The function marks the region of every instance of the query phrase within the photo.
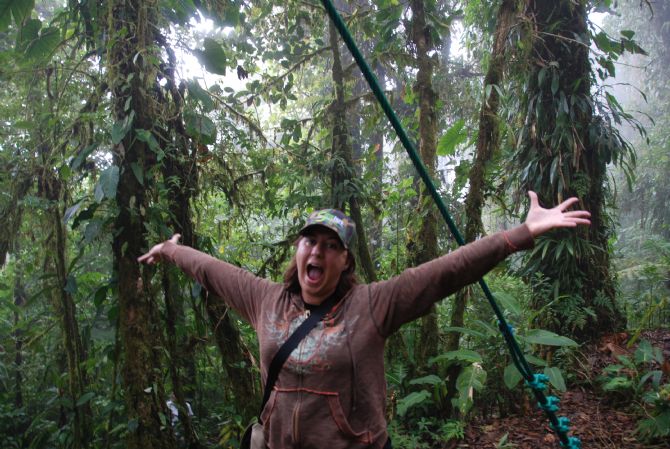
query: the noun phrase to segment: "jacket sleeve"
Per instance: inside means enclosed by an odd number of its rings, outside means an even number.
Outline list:
[[[380,333],[386,337],[395,331],[403,324],[426,314],[431,305],[467,285],[477,281],[513,252],[534,247],[534,242],[528,227],[524,224],[510,230],[496,233],[473,242],[445,255],[413,268],[407,269],[399,275],[386,281],[370,284],[369,291],[370,311]]]
[[[271,290],[281,288],[280,285],[258,277],[245,270],[215,258],[192,248],[166,241],[161,252],[165,259],[173,263],[185,273],[197,281],[209,292],[222,298],[227,305],[235,310],[255,328],[263,300],[271,295]]]

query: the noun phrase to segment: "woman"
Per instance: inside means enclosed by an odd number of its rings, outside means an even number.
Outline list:
[[[259,278],[244,270],[177,243],[180,235],[155,246],[138,260],[149,264],[165,260],[173,263],[208,289],[219,296],[253,326],[258,334],[261,357],[261,374],[265,382],[269,364],[278,349],[308,315],[310,310],[334,294],[339,299],[334,307],[293,352],[282,368],[272,393],[261,415],[268,447],[272,449],[296,448],[337,449],[382,448],[388,439],[384,414],[386,391],[383,356],[385,340],[402,325],[425,314],[432,304],[468,284],[476,281],[512,252],[533,247],[533,238],[553,228],[590,224],[587,211],[565,211],[578,200],[572,198],[551,209],[540,208],[535,192],[529,192],[531,206],[525,223],[515,228],[488,236],[418,267],[408,269],[390,280],[368,284],[357,284],[354,275],[355,261],[350,249],[355,230],[353,221],[337,210],[322,210],[310,215],[296,243],[296,251],[282,284]]]

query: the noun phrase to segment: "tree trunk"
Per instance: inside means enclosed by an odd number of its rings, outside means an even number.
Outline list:
[[[344,98],[344,75],[342,69],[337,31],[333,24],[329,21],[330,42],[333,53],[332,77],[335,88],[335,97],[331,109],[333,120],[332,147],[332,155],[333,167],[331,176],[332,196],[331,202],[335,208],[344,210],[345,202],[349,204],[351,217],[356,226],[358,260],[365,275],[367,283],[376,281],[376,274],[368,246],[357,195],[358,191],[352,178],[356,172],[353,161],[353,151],[348,134],[346,122],[346,108]]]
[[[82,342],[76,317],[76,308],[71,287],[75,283],[71,280],[68,272],[66,232],[61,207],[64,193],[62,182],[53,172],[51,168],[51,149],[44,144],[40,151],[42,158],[42,172],[39,177],[39,194],[49,201],[49,205],[46,216],[48,225],[53,229],[53,233],[47,241],[47,266],[55,270],[54,307],[61,324],[63,341],[67,363],[68,383],[68,395],[74,404],[71,411],[73,415],[73,447],[78,448],[88,447],[91,440],[92,415],[89,402],[80,406],[76,405],[80,397],[85,393],[88,386],[88,379],[83,365],[87,358]]]
[[[591,92],[591,67],[589,58],[587,16],[584,2],[539,0],[527,0],[526,16],[532,20],[532,59],[522,98],[525,121],[519,140],[521,144],[515,157],[521,174],[521,190],[536,190],[543,205],[555,204],[573,195],[580,198],[580,207],[591,211],[591,226],[577,231],[556,230],[537,239],[537,245],[549,245],[546,257],[536,254],[530,257],[527,267],[529,273],[541,273],[544,284],[534,285],[534,308],[545,310],[538,324],[581,341],[598,338],[601,334],[621,329],[625,324],[625,319],[615,301],[615,288],[610,266],[608,241],[613,231],[606,211],[607,195],[606,163],[615,149],[603,144],[607,139],[594,140],[593,136],[611,134],[603,120],[593,112]],[[548,290],[556,291],[561,298],[560,307],[544,307],[556,299]],[[550,289],[541,287],[548,284]]]
[[[236,402],[236,408],[246,422],[259,413],[261,398],[258,380],[253,377],[251,367],[254,362],[249,351],[244,345],[239,331],[232,319],[228,308],[220,297],[205,293],[205,307],[210,321],[210,325],[222,358],[222,365],[227,374],[233,389],[232,399]]]
[[[23,407],[23,385],[22,370],[23,360],[22,356],[23,342],[23,332],[18,327],[20,319],[18,309],[22,308],[25,303],[25,291],[22,282],[20,273],[16,273],[14,289],[14,304],[17,308],[14,312],[14,327],[17,329],[13,331],[13,336],[15,344],[14,377],[15,384],[14,401],[15,408],[19,409]]]
[[[500,100],[498,92],[495,88],[491,87],[490,93],[481,106],[479,117],[479,129],[474,162],[469,174],[469,188],[465,203],[466,224],[464,238],[466,242],[471,242],[484,235],[484,229],[481,218],[486,198],[485,188],[489,182],[486,172],[488,163],[491,161],[493,154],[499,150],[499,140],[500,136],[498,110]],[[484,79],[484,88],[491,86],[500,86],[502,80],[505,63],[505,46],[509,32],[515,21],[517,10],[517,0],[503,0],[498,11],[494,36],[491,60]],[[466,287],[458,292],[455,296],[450,322],[450,327],[464,327],[465,311],[468,301],[472,294],[472,287]],[[452,407],[451,400],[457,392],[456,382],[461,370],[461,365],[453,364],[449,369],[447,375],[447,385],[446,414],[451,417],[457,411]],[[446,351],[454,351],[459,350],[461,332],[450,332],[447,338]]]
[[[154,168],[156,159],[147,143],[137,138],[136,129],[153,130],[157,118],[157,99],[151,96],[156,82],[157,68],[151,56],[160,61],[160,55],[155,45],[158,16],[156,0],[118,0],[110,2],[108,24],[109,47],[107,57],[109,84],[113,94],[114,118],[117,122],[133,120],[126,134],[114,148],[114,162],[119,170],[119,180],[116,195],[117,215],[114,226],[113,256],[118,288],[120,338],[126,352],[122,372],[129,426],[126,447],[130,449],[169,449],[175,447],[174,436],[166,427],[165,417],[167,413],[161,368],[160,331],[158,327],[158,305],[148,285],[144,285],[137,259],[147,247],[144,214],[149,205],[147,195],[151,176],[145,176],[142,182],[134,172],[151,173]]]
[[[426,19],[425,5],[423,0],[411,0],[410,7],[412,12],[411,35],[411,41],[415,48],[418,71],[416,84],[414,88],[419,99],[419,152],[422,160],[430,176],[435,180],[436,166],[436,144],[437,124],[435,107],[437,96],[432,86],[433,62],[430,53],[434,49]],[[417,265],[431,260],[437,257],[437,219],[436,210],[432,203],[432,199],[423,183],[420,188],[420,197],[416,212],[421,218],[420,232],[409,240],[411,265]],[[421,321],[421,329],[418,349],[416,353],[418,366],[422,366],[431,357],[437,355],[439,338],[436,309],[433,305],[430,311]]]

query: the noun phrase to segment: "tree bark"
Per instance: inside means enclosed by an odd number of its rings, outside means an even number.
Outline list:
[[[46,215],[49,226],[53,229],[53,233],[47,241],[46,255],[47,259],[46,265],[55,271],[54,304],[55,311],[60,321],[67,365],[68,383],[68,394],[73,404],[71,412],[73,413],[73,447],[78,448],[84,448],[90,446],[92,414],[89,402],[80,406],[76,405],[80,397],[85,393],[89,383],[83,364],[87,358],[82,341],[76,317],[76,308],[72,291],[67,287],[71,285],[67,259],[67,242],[66,231],[61,210],[64,195],[62,182],[51,168],[52,159],[51,149],[46,144],[41,147],[42,167],[38,183],[38,193],[50,203]]]
[[[555,204],[571,196],[580,197],[580,207],[591,211],[591,226],[577,231],[558,230],[540,238],[538,244],[549,244],[547,258],[531,257],[529,270],[540,272],[548,284],[559,288],[558,293],[566,299],[560,308],[544,308],[552,314],[540,316],[540,325],[582,341],[598,338],[602,334],[624,328],[625,319],[615,301],[615,287],[610,265],[608,241],[613,231],[606,209],[607,197],[606,163],[614,149],[591,137],[611,132],[593,109],[591,93],[591,70],[588,43],[587,13],[584,2],[539,0],[527,0],[525,14],[531,21],[532,51],[530,69],[522,96],[523,112],[526,118],[519,140],[521,144],[515,157],[521,171],[521,190],[536,190],[544,205]],[[555,298],[547,298],[546,290],[536,286],[533,301],[538,311]],[[575,256],[560,251],[564,244],[571,244]]]
[[[15,387],[14,398],[14,406],[18,409],[23,407],[23,382],[22,371],[23,359],[22,355],[23,345],[23,332],[18,327],[20,320],[18,309],[22,307],[25,303],[25,292],[20,273],[16,273],[14,288],[14,305],[18,308],[14,312],[14,325],[17,329],[13,331],[13,335],[15,346],[14,371],[15,369],[14,378]]]
[[[113,97],[114,119],[118,121],[134,119],[126,134],[114,148],[114,163],[119,169],[119,180],[116,195],[117,215],[114,226],[113,256],[118,288],[119,316],[119,330],[125,353],[122,373],[129,424],[126,447],[130,449],[168,449],[176,447],[174,437],[166,422],[167,411],[161,369],[160,331],[158,327],[158,305],[148,285],[144,282],[137,259],[146,248],[145,212],[149,206],[148,199],[150,176],[145,176],[142,183],[135,172],[151,173],[157,160],[146,142],[137,139],[136,129],[153,130],[157,118],[157,99],[151,95],[156,82],[157,68],[151,57],[161,60],[156,44],[157,20],[157,1],[117,0],[109,3],[108,31],[109,41],[107,60],[108,78]]]
[[[247,423],[252,417],[257,416],[261,401],[259,383],[254,377],[251,368],[254,362],[250,353],[243,343],[240,332],[232,319],[228,308],[220,297],[205,293],[205,306],[209,319],[211,328],[222,358],[222,365],[233,388],[232,398],[236,404],[236,408]]]
[[[425,5],[423,0],[411,0],[410,7],[412,12],[411,33],[411,42],[414,47],[418,69],[416,84],[414,88],[419,99],[419,152],[422,160],[430,176],[435,179],[437,157],[436,152],[436,145],[437,125],[435,104],[438,96],[433,89],[432,80],[434,63],[430,55],[434,47],[430,35],[430,30],[426,23]],[[432,204],[432,199],[422,183],[420,190],[420,196],[416,212],[421,218],[421,222],[419,234],[409,239],[411,265],[418,265],[433,259],[437,256],[437,220],[436,211]],[[421,327],[418,350],[416,351],[418,367],[426,363],[429,357],[437,355],[439,338],[436,309],[433,305],[430,311],[421,321]]]
[[[346,107],[344,99],[344,75],[342,69],[337,31],[331,21],[329,24],[329,30],[330,42],[333,54],[332,78],[335,88],[335,96],[331,108],[333,120],[332,147],[332,155],[333,167],[331,176],[332,200],[333,207],[344,210],[345,202],[349,204],[351,218],[356,226],[358,260],[365,275],[367,283],[376,281],[376,274],[370,254],[357,195],[358,191],[352,178],[356,172],[353,161],[353,151],[348,134],[346,122]]]
[[[481,218],[486,198],[486,187],[489,182],[486,175],[487,167],[493,156],[500,148],[500,136],[498,110],[500,100],[498,91],[493,86],[500,86],[503,76],[505,64],[505,44],[517,14],[517,0],[503,0],[497,13],[491,60],[484,79],[484,88],[491,86],[490,95],[486,96],[480,110],[479,119],[479,129],[474,162],[469,174],[469,188],[465,203],[466,224],[464,238],[466,242],[471,242],[485,234]],[[472,287],[467,287],[456,293],[450,320],[450,327],[464,327],[465,308],[472,294]],[[461,365],[454,364],[448,369],[447,380],[446,416],[453,416],[457,410],[452,407],[451,400],[456,394],[456,382],[461,370]],[[461,333],[452,331],[447,335],[446,351],[455,351],[459,349]]]

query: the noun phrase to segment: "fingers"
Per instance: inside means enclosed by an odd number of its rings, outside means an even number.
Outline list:
[[[591,216],[590,212],[582,210],[578,210],[580,211],[571,211],[565,212],[564,211],[563,216],[569,218],[588,218]]]
[[[161,251],[164,243],[159,243],[151,248],[147,253],[137,258],[138,263],[155,264],[161,260]],[[176,233],[169,240],[171,243],[178,244],[181,234]]]
[[[591,223],[591,221],[587,219],[583,218],[573,218],[572,221],[573,223],[574,221],[575,225],[590,225]]]
[[[558,206],[559,210],[563,211],[567,209],[571,206],[579,201],[577,197],[571,197],[564,201]]]
[[[154,264],[157,260],[155,256],[151,250],[150,252],[138,257],[137,261],[140,263],[145,263],[150,265]]]
[[[530,208],[532,209],[538,207],[539,207],[539,203],[537,194],[533,191],[529,190],[528,193],[528,195],[530,199]]]

